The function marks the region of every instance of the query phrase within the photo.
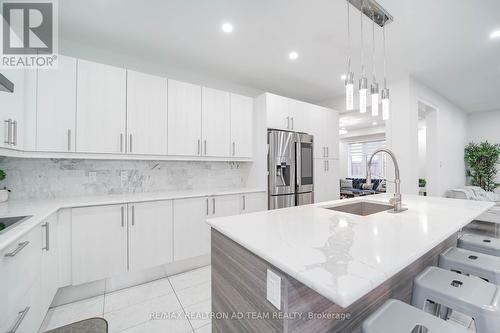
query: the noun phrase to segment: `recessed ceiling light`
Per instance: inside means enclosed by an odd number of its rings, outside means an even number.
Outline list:
[[[344,74],[342,75],[341,75],[340,79],[343,81],[345,81],[347,77],[348,76]]]
[[[372,122],[372,125],[375,126],[377,125],[377,122]]]
[[[500,30],[497,30],[493,32],[490,35],[490,37],[491,39],[498,38],[500,37]]]
[[[226,23],[222,24],[221,28],[224,33],[229,34],[233,31],[233,25],[230,23]]]
[[[296,60],[299,56],[299,54],[295,51],[291,51],[293,52],[290,52],[288,56],[290,60]]]
[[[339,131],[339,135],[343,135],[348,133],[348,132],[345,128],[341,128]]]

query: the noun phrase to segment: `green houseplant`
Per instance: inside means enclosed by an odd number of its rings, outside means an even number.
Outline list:
[[[471,178],[472,185],[480,187],[487,191],[493,191],[495,188],[495,177],[497,173],[496,167],[500,160],[500,144],[492,144],[487,141],[477,144],[472,142],[467,145],[465,149],[465,159],[468,170],[467,169],[468,174]]]

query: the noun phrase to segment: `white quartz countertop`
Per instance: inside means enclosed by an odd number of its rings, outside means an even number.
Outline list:
[[[321,208],[358,201],[387,202],[392,195],[381,194],[374,196],[328,202],[323,203],[221,218],[209,219],[207,224],[276,267],[342,307],[347,307],[371,291],[456,232],[475,218],[494,205],[489,202],[471,201],[412,195],[403,195],[403,204],[409,210],[396,214],[382,212],[367,216],[359,216]]]
[[[261,192],[266,192],[262,189],[242,188],[236,188],[232,189],[194,190],[174,191],[135,193],[94,196],[70,197],[39,200],[17,200],[0,203],[0,218],[16,216],[31,216],[30,218],[3,233],[0,233],[0,251],[14,242],[19,238],[31,230],[45,219],[56,212],[60,209],[82,207],[131,203],[200,197],[250,193]]]

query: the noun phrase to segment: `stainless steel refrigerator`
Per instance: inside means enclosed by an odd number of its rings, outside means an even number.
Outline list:
[[[269,146],[268,159],[268,179],[269,209],[275,209],[314,203],[313,167],[313,136],[308,134],[277,130],[268,130],[268,142]]]

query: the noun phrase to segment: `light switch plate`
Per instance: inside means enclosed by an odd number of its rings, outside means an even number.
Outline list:
[[[281,277],[272,271],[268,269],[267,270],[267,288],[266,296],[268,301],[272,304],[279,310],[280,310],[281,302]]]
[[[95,171],[90,171],[88,174],[88,178],[89,184],[90,182],[92,184],[96,182],[97,175]]]

